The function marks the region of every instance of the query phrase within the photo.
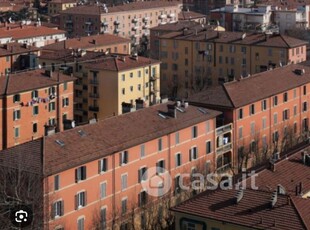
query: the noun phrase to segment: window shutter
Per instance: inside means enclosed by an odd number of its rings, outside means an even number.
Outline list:
[[[141,193],[139,193],[138,196],[138,205],[140,208],[141,204]]]
[[[84,206],[88,205],[87,204],[87,192],[86,191],[82,193],[84,193]]]
[[[64,214],[64,201],[61,201],[61,210],[60,208],[61,211],[60,216],[63,216]]]
[[[79,209],[78,208],[79,200],[78,201],[79,197],[77,193],[75,196],[75,210]]]
[[[101,168],[102,162],[102,160],[99,160],[98,163],[98,172],[100,175],[101,172],[101,170],[102,166]]]
[[[75,181],[77,184],[78,180],[78,169],[75,169]]]
[[[51,219],[54,219],[55,217],[55,204],[54,202],[51,206]]]
[[[140,168],[138,171],[138,183],[140,183],[142,178],[142,171]]]
[[[125,162],[127,165],[128,161],[128,151],[125,151]]]
[[[105,159],[107,158],[103,159],[102,164],[103,162],[103,170],[106,171],[107,171],[107,159]]]
[[[189,161],[193,160],[192,159],[192,149],[190,149],[189,152]]]
[[[86,178],[86,166],[82,166],[83,170],[82,171],[82,175],[84,181]]]
[[[122,164],[122,160],[123,152],[121,152],[119,156],[120,160],[120,167]]]

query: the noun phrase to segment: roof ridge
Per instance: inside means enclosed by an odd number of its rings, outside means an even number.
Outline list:
[[[280,36],[281,38],[290,49],[291,47],[281,33]]]

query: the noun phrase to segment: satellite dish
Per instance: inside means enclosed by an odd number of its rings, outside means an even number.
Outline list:
[[[39,64],[38,67],[40,69],[43,67]]]
[[[281,60],[279,63],[280,68],[281,67],[283,66]]]
[[[71,123],[72,128],[73,128],[77,125],[75,125],[75,122],[74,119]]]
[[[246,38],[246,34],[245,32],[242,36],[242,40],[244,40]]]

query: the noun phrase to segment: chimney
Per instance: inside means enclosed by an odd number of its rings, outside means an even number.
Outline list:
[[[303,187],[303,183],[301,181],[299,184],[299,194],[302,194]]]
[[[288,195],[287,198],[287,205],[291,205],[291,199]]]
[[[275,193],[274,191],[272,197],[270,201],[271,208],[273,208],[276,204],[277,202],[277,198],[278,194],[276,190]]]
[[[295,187],[295,195],[298,196],[299,194],[299,190],[298,192],[299,189],[297,185]]]
[[[168,115],[172,117],[173,118],[177,118],[177,113],[176,106],[174,105],[169,104],[167,105],[168,111]]]
[[[275,162],[272,160],[270,160],[269,163],[270,170],[273,172],[277,171],[276,170]]]
[[[45,70],[45,75],[48,77],[52,78],[53,72],[52,70]]]
[[[93,39],[93,44],[97,44],[96,39]]]

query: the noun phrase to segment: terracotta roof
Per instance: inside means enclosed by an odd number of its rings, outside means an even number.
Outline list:
[[[274,34],[274,35],[257,34],[251,33],[246,35],[244,39],[241,38],[245,33],[240,32],[221,31],[217,32],[209,30],[206,31],[206,28],[200,27],[196,27],[194,28],[189,28],[186,32],[172,33],[166,34],[160,37],[163,38],[175,39],[184,40],[205,40],[212,41],[218,43],[241,44],[248,45],[263,46],[272,47],[291,48],[309,44],[307,43],[309,42],[287,36]]]
[[[171,1],[147,1],[139,2],[141,1],[137,2],[132,2],[127,4],[108,7],[108,13],[125,12],[132,11],[136,11],[148,9],[157,8],[171,7],[176,6],[181,4],[183,3]],[[102,6],[92,5],[86,5],[84,6],[79,6],[70,8],[66,10],[60,12],[60,14],[82,14],[93,15],[106,14]]]
[[[288,65],[271,70],[263,72],[241,79],[241,80],[224,83],[221,87],[223,88],[218,90],[212,89],[208,89],[189,98],[189,101],[196,103],[200,103],[208,105],[215,105],[236,108],[241,107],[286,91],[303,85],[310,82],[310,62],[304,62],[302,63]],[[305,69],[305,74],[299,75],[295,73],[296,69]],[[212,96],[209,96],[209,91]]]
[[[57,84],[58,80],[58,73],[54,72],[52,76],[53,77],[49,77],[45,74],[45,70],[41,70],[39,69],[37,70],[27,71],[14,74],[10,74],[6,77],[4,76],[0,77],[0,95],[8,94],[7,95],[37,89],[50,86]],[[65,82],[74,81],[75,79],[76,78],[70,76],[59,73],[59,82]]]
[[[32,52],[39,51],[39,48],[32,46],[27,45],[18,43],[6,43],[8,44],[4,44],[0,45],[0,56],[5,56],[19,54]]]
[[[298,6],[310,5],[310,0],[297,0],[299,1],[293,0],[285,0],[281,1],[277,0],[260,0],[259,2],[261,5],[266,4],[270,5],[275,6],[281,7],[283,9],[287,8],[290,9],[294,9]]]
[[[181,11],[178,15],[178,19],[181,20],[188,20],[202,18],[206,18],[206,15],[192,11]]]
[[[192,28],[190,29],[202,27],[203,26],[199,23],[195,21],[178,21],[174,23],[169,23],[150,28],[151,31],[183,31],[184,28]],[[206,26],[205,24],[204,26]]]
[[[257,173],[255,180],[255,185],[259,190],[251,190],[250,178],[247,179],[247,188],[244,192],[244,195],[239,204],[234,204],[234,197],[236,193],[235,189],[231,190],[227,190],[207,191],[201,194],[196,197],[184,202],[178,206],[171,209],[175,211],[205,218],[228,222],[250,227],[254,229],[277,229],[281,230],[290,229],[310,229],[310,198],[302,198],[299,194],[295,195],[295,187],[302,182],[302,194],[310,192],[310,166],[303,165],[302,160],[301,152],[305,151],[309,152],[310,147],[307,147],[297,152],[287,158],[283,157],[282,159],[275,163],[275,172],[269,169],[265,169]],[[273,192],[277,190],[277,185],[281,185],[285,191],[285,195],[278,195],[278,199],[275,208],[270,208],[269,203]],[[287,198],[290,198],[290,205]],[[276,224],[274,227],[274,221]]]
[[[120,55],[118,56],[105,59],[90,63],[86,65],[86,68],[93,69],[101,70],[118,71],[122,71],[136,68],[150,65],[151,64],[158,64],[161,62],[160,61],[153,59],[140,56],[136,57],[134,57],[127,55]]]
[[[23,28],[19,27],[13,28],[8,30],[5,28],[0,28],[0,34],[4,37],[11,37],[14,39],[18,39],[34,37],[51,35],[58,34],[65,34],[66,32],[62,30],[59,30],[42,26],[37,26],[39,27],[33,26],[23,26]]]
[[[88,61],[105,58],[108,56],[103,53],[104,52],[87,51],[82,55],[76,55],[75,53],[76,51],[65,49],[67,50],[60,50],[56,52],[53,51],[51,52],[42,51],[41,55],[40,55],[39,59],[56,60],[68,63],[68,62],[81,61]]]
[[[167,104],[159,104],[133,112],[110,118],[100,121],[95,124],[82,126],[53,135],[45,137],[45,165],[44,174],[48,176],[85,163],[125,150],[129,148],[163,136],[176,131],[213,118],[220,114],[218,111],[208,110],[206,114],[199,111],[198,107],[190,106],[182,113],[177,111],[177,118],[167,117],[165,120],[158,115],[159,112],[167,112]],[[59,140],[64,142],[63,148],[54,141]],[[78,130],[82,130],[86,136],[79,135]],[[119,131],[126,129],[126,132]]]
[[[53,4],[58,4],[73,3],[77,3],[77,1],[75,0],[53,0],[48,3]]]
[[[233,190],[217,190],[213,192],[205,192],[195,197],[190,199],[171,209],[173,211],[203,218],[211,220],[215,220],[246,227],[253,229],[288,230],[298,230],[307,229],[294,205],[288,203],[288,199],[286,195],[278,195],[277,201],[273,209],[270,206],[270,201],[273,193],[259,190],[253,190],[249,189],[245,190],[243,197],[239,203],[235,205],[235,200],[236,190],[232,189]]]
[[[101,35],[96,35],[84,37],[68,39],[67,40],[58,42],[42,47],[42,49],[51,50],[63,50],[64,48],[69,49],[78,49],[76,48],[86,49],[105,46],[116,44],[130,43],[130,40],[128,39],[113,35],[109,34],[99,34]]]
[[[23,170],[28,169],[26,170],[30,172],[42,174],[42,151],[43,147],[42,138],[36,140],[22,144],[19,145],[5,150],[1,150],[0,153],[0,167],[4,166],[14,168],[20,168],[21,164],[23,165]]]

